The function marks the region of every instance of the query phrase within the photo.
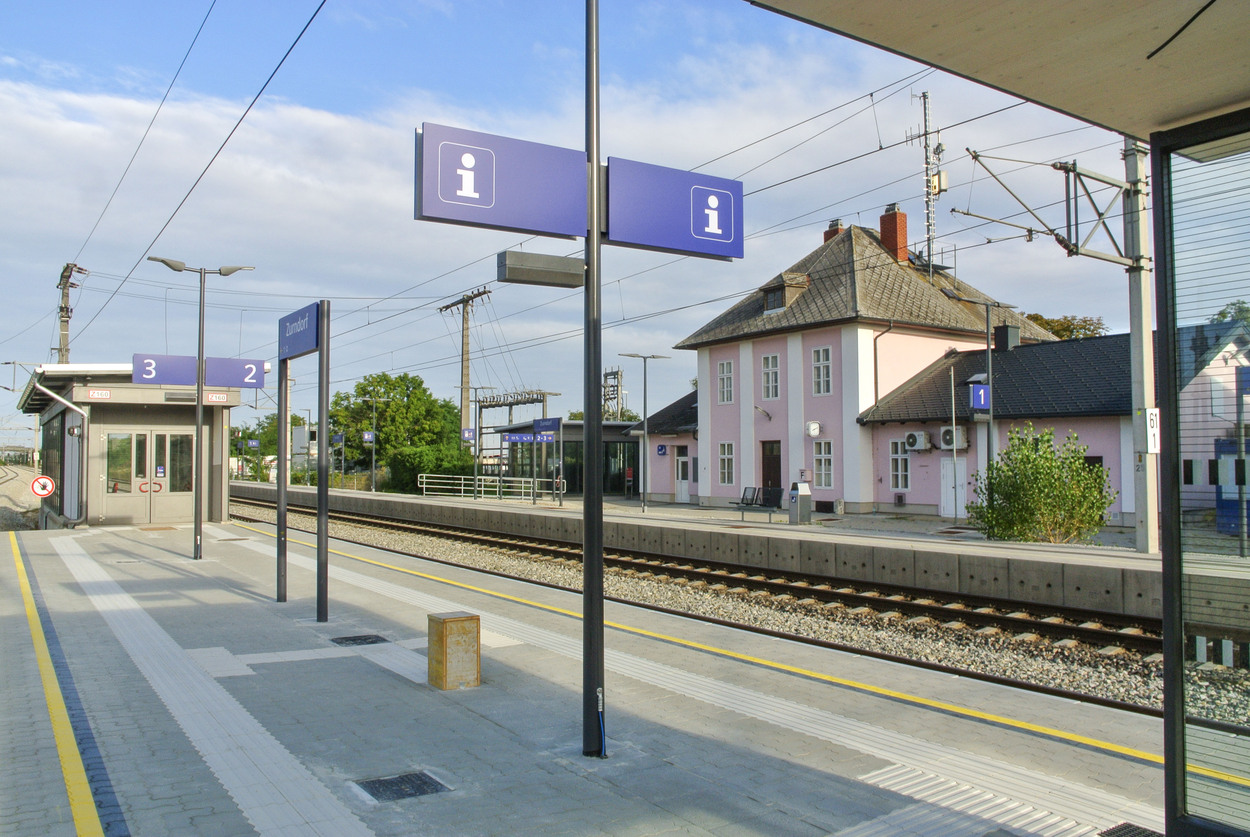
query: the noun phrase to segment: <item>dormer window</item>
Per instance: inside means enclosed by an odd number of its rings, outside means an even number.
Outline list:
[[[785,306],[785,296],[783,287],[773,287],[764,289],[764,309],[765,313],[784,310]]]

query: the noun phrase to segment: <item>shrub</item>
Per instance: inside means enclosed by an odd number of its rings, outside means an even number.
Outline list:
[[[975,501],[968,503],[969,522],[989,539],[1060,543],[1088,540],[1098,531],[1118,493],[1111,489],[1107,469],[1085,461],[1086,449],[1071,432],[1057,448],[1052,428],[1038,432],[1029,424],[1022,430],[1012,429],[1006,447],[986,469],[976,475],[974,486]]]

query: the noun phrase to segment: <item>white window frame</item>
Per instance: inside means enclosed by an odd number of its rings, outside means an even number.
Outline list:
[[[833,488],[833,441],[817,439],[813,444],[813,488]]]
[[[729,404],[733,403],[733,360],[718,361],[718,404]]]
[[[891,490],[903,492],[910,491],[910,453],[906,445],[906,439],[890,440],[890,478]]]
[[[766,354],[761,357],[761,396],[763,400],[777,400],[780,396],[780,354]]]
[[[735,473],[734,466],[734,443],[730,442],[723,442],[719,444],[718,455],[718,472],[720,485],[733,485]]]
[[[832,376],[831,347],[825,346],[812,349],[812,396],[823,396],[832,394]]]

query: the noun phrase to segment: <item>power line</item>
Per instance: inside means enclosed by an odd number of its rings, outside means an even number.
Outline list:
[[[293,42],[220,145],[171,214],[128,272],[125,278],[86,324],[78,331],[75,340],[91,326],[105,309],[172,222],[219,156],[304,35],[328,0],[322,0]]]

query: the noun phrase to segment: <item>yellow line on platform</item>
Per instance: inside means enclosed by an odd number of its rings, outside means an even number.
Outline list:
[[[10,532],[10,540],[39,670],[41,677],[47,706],[75,828],[78,835],[104,835],[103,830],[54,667],[15,533]]]
[[[1066,731],[877,686],[697,642],[605,620],[604,625],[621,631],[768,668],[956,715],[1073,743],[1160,765],[1165,762],[1162,755],[1132,748]],[[328,550],[339,556],[489,596],[580,619],[580,613],[372,559],[334,550]],[[1188,765],[1187,772],[1250,788],[1250,778],[1214,770],[1196,765]],[[273,537],[270,533],[239,523],[233,523],[241,528]],[[315,544],[288,540],[309,547],[315,548]]]

